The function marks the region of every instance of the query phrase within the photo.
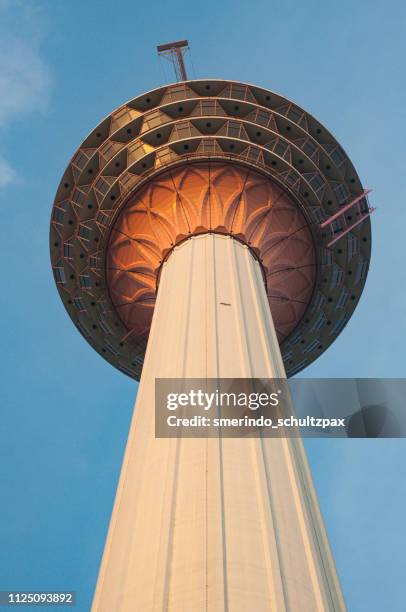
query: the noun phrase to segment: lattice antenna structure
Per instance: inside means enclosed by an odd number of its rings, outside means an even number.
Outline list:
[[[178,82],[187,80],[187,75],[184,60],[183,58],[185,53],[189,50],[189,44],[187,40],[181,40],[157,46],[158,54],[169,60],[173,65],[176,77]]]

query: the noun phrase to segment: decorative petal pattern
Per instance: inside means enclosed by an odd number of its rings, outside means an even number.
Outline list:
[[[214,163],[195,163],[159,175],[140,189],[122,210],[113,228],[107,252],[107,281],[113,303],[122,321],[134,339],[148,335],[157,288],[157,279],[161,263],[175,245],[194,234],[211,232],[231,234],[248,245],[262,263],[273,318],[280,342],[290,334],[300,321],[313,293],[316,259],[313,240],[307,221],[297,204],[272,180],[252,170],[234,164]]]

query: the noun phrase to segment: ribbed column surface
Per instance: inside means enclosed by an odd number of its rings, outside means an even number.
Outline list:
[[[207,234],[194,237],[175,248],[163,266],[147,351],[112,516],[92,608],[93,612],[243,612],[282,611],[297,612],[344,611],[345,607],[301,439],[224,438],[216,439],[155,439],[154,414],[155,377],[190,378],[284,378],[285,373],[271,316],[260,266],[247,247],[228,236]]]

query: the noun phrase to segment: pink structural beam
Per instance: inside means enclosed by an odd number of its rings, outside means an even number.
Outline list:
[[[366,196],[371,192],[371,189],[364,189],[362,194],[353,199],[340,210],[321,223],[319,228],[323,229],[329,225],[333,238],[326,246],[330,247],[346,234],[352,230],[370,216],[375,209],[369,206]],[[354,209],[355,206],[357,216],[361,215],[361,218],[349,225],[344,214],[351,209]],[[334,229],[333,223],[336,221],[343,223],[343,227]],[[365,201],[367,209],[362,210],[361,205]]]

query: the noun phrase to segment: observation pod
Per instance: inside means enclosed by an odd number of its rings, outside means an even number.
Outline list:
[[[51,223],[51,262],[60,296],[76,327],[97,352],[125,374],[141,381],[93,605],[93,611],[266,611],[345,611],[345,607],[301,439],[161,439],[154,436],[154,378],[283,378],[301,371],[327,349],[347,323],[363,291],[370,258],[371,236],[369,199],[350,160],[332,135],[311,115],[284,97],[253,85],[221,80],[194,80],[163,86],[128,102],[102,121],[83,142],[65,171],[56,194]]]

